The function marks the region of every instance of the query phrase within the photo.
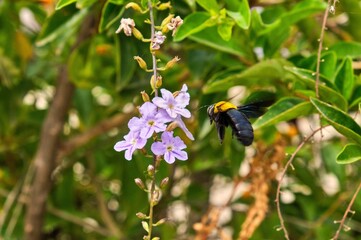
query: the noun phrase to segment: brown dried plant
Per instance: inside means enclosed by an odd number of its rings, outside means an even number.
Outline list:
[[[195,240],[205,240],[212,235],[217,235],[218,239],[225,240],[233,239],[233,238],[224,232],[219,224],[219,218],[221,213],[224,208],[229,206],[234,200],[237,187],[242,183],[249,183],[248,194],[254,198],[254,202],[249,208],[247,212],[245,221],[242,223],[241,230],[238,235],[238,240],[245,240],[250,238],[265,218],[269,207],[269,194],[272,180],[275,180],[276,176],[283,167],[282,162],[285,157],[285,153],[284,149],[286,145],[286,141],[280,137],[274,145],[268,146],[265,143],[259,142],[256,147],[256,155],[250,160],[250,172],[245,177],[239,178],[239,177],[234,180],[233,190],[226,204],[222,206],[211,206],[207,212],[202,218],[200,222],[194,224],[193,227],[196,232]]]

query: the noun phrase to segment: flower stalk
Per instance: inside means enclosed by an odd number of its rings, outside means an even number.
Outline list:
[[[154,96],[152,99],[144,90],[140,93],[144,103],[138,107],[140,116],[131,118],[128,123],[129,133],[124,136],[124,140],[117,142],[114,147],[117,152],[125,151],[125,160],[131,160],[136,150],[140,150],[147,158],[147,143],[148,139],[154,140],[150,147],[152,154],[153,163],[148,166],[146,177],[149,181],[148,185],[139,178],[135,178],[135,182],[138,187],[149,195],[149,215],[139,212],[135,215],[142,220],[142,227],[148,233],[142,238],[147,240],[160,239],[157,237],[152,237],[154,227],[158,226],[166,222],[165,218],[155,221],[154,216],[154,207],[159,203],[161,196],[161,192],[167,185],[169,181],[168,177],[161,179],[158,188],[156,174],[162,160],[169,164],[173,164],[176,159],[184,161],[188,159],[188,155],[185,150],[186,146],[182,139],[178,136],[174,136],[174,129],[178,127],[184,132],[189,139],[194,140],[193,136],[184,123],[182,118],[190,118],[192,113],[185,107],[189,105],[190,97],[188,92],[188,88],[185,83],[180,90],[173,93],[166,89],[162,88],[163,80],[162,76],[157,73],[160,71],[164,71],[171,68],[180,60],[177,56],[166,63],[164,67],[158,68],[156,54],[160,49],[166,38],[165,34],[172,30],[172,36],[182,21],[179,16],[175,18],[173,14],[171,14],[163,20],[161,26],[155,26],[154,14],[154,10],[166,10],[171,8],[170,2],[164,3],[147,0],[148,9],[144,10],[141,6],[135,3],[129,3],[126,8],[130,8],[141,13],[149,12],[149,20],[145,22],[150,24],[151,31],[151,35],[150,39],[145,39],[140,31],[136,28],[134,20],[129,18],[121,20],[120,25],[116,32],[119,33],[123,31],[126,36],[133,36],[137,39],[143,42],[149,42],[149,47],[152,58],[152,66],[149,70],[147,63],[139,56],[134,57],[140,68],[147,72],[151,72],[150,85]],[[160,89],[160,97],[158,89]]]

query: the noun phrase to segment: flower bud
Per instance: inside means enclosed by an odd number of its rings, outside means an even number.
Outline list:
[[[160,88],[162,85],[162,76],[159,75],[159,77],[158,75],[155,83],[156,88]]]
[[[141,8],[137,3],[131,2],[129,3],[125,6],[126,9],[131,8],[134,10],[142,13],[143,12]]]
[[[149,102],[150,100],[149,96],[145,91],[141,91],[141,95],[144,102]]]
[[[167,177],[163,179],[162,180],[160,184],[160,188],[165,188],[167,185],[169,181],[169,177]]]
[[[155,90],[156,88],[156,82],[154,78],[154,75],[152,75],[150,82],[150,83],[152,90]]]
[[[141,68],[144,70],[147,70],[147,65],[145,61],[140,57],[138,56],[134,56],[134,58],[138,63],[138,64],[140,67]]]
[[[136,28],[134,27],[132,30],[132,32],[134,36],[135,37],[140,40],[143,40],[144,38],[140,31]]]
[[[137,212],[139,213],[136,213],[136,216],[140,219],[147,219],[148,217],[148,216],[141,212]]]
[[[157,189],[155,191],[154,189],[153,195],[151,201],[152,201],[152,205],[154,206],[158,204],[160,200],[161,196],[161,192]]]
[[[160,4],[156,7],[157,9],[163,11],[161,10],[171,9],[172,7],[170,2],[165,2],[167,3],[162,3]]]
[[[166,131],[170,132],[174,130],[174,129],[178,127],[178,123],[175,121],[172,122],[167,126]]]
[[[153,176],[154,174],[155,169],[153,165],[149,165],[147,168],[147,172],[149,176]]]
[[[134,179],[134,180],[136,184],[140,189],[145,190],[146,188],[143,182],[140,178],[138,178]]]
[[[172,68],[175,64],[176,63],[181,59],[177,56],[175,56],[172,60],[168,61],[165,67],[165,69],[167,69]]]
[[[163,218],[161,219],[157,222],[154,224],[152,225],[154,226],[158,226],[165,223],[166,222],[166,218]]]
[[[170,29],[168,28],[168,24],[170,23],[174,16],[174,14],[169,14],[168,17],[165,18],[162,22],[160,26],[161,26],[161,30],[163,33],[167,33]]]

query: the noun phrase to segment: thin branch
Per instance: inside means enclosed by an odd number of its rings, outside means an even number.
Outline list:
[[[331,1],[333,0],[328,0],[327,6],[323,17],[323,20],[321,29],[320,38],[318,39],[319,43],[317,54],[316,73],[315,89],[316,93],[316,97],[319,98],[319,89],[320,73],[321,55],[323,47],[324,33],[326,29],[326,24],[327,20],[331,5]]]
[[[339,227],[337,231],[332,239],[333,240],[337,240],[341,231],[345,226],[345,222],[348,214],[349,213],[351,212],[351,208],[361,188],[361,182],[360,182],[349,204],[340,222],[340,223]]]
[[[112,236],[112,234],[105,228],[94,225],[94,224],[79,217],[48,205],[47,209],[49,213],[59,218],[77,225],[86,228],[103,236],[108,237]],[[27,202],[24,194],[21,194],[18,199],[18,203],[24,204]],[[3,197],[7,197],[9,193],[7,190],[0,188],[0,196]]]
[[[277,211],[281,226],[280,229],[283,230],[285,239],[290,240],[289,235],[284,223],[284,220],[282,214],[280,205],[280,201],[281,185],[284,178],[288,169],[291,165],[297,153],[302,149],[303,145],[311,139],[316,133],[322,129],[322,127],[320,127],[312,132],[312,133],[301,142],[297,148],[293,153],[288,161],[285,166],[283,171],[282,171],[280,179],[279,178],[277,189],[275,202],[276,202]]]
[[[75,136],[70,139],[64,143],[62,144],[61,149],[57,157],[58,161],[62,159],[73,152],[75,150],[82,146],[83,146],[96,137],[114,128],[123,124],[128,121],[132,114],[128,114],[120,113],[108,119],[102,121],[90,129],[85,132]]]
[[[46,212],[46,204],[48,196],[52,186],[51,175],[56,165],[55,161],[58,151],[61,136],[66,116],[70,107],[75,86],[69,81],[69,76],[67,66],[66,64],[59,66],[58,76],[55,94],[52,102],[42,126],[39,144],[38,145],[34,159],[34,165],[35,171],[34,180],[32,184],[27,204],[27,210],[25,216],[24,233],[24,239],[31,240],[39,240],[42,238],[42,234],[44,219]],[[88,15],[80,30],[76,41],[70,50],[73,51],[86,39],[96,32],[93,31],[95,24],[95,17],[92,15]]]

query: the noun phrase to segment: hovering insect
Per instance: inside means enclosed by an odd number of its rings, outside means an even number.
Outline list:
[[[207,112],[210,119],[211,125],[214,120],[216,126],[219,140],[222,144],[225,134],[225,128],[229,126],[232,128],[232,133],[244,146],[248,146],[252,144],[254,137],[253,129],[251,124],[248,118],[256,118],[260,116],[264,113],[266,107],[270,106],[273,102],[273,100],[268,100],[266,101],[261,101],[248,104],[238,107],[231,103],[226,101],[221,101],[214,104],[208,107]]]

